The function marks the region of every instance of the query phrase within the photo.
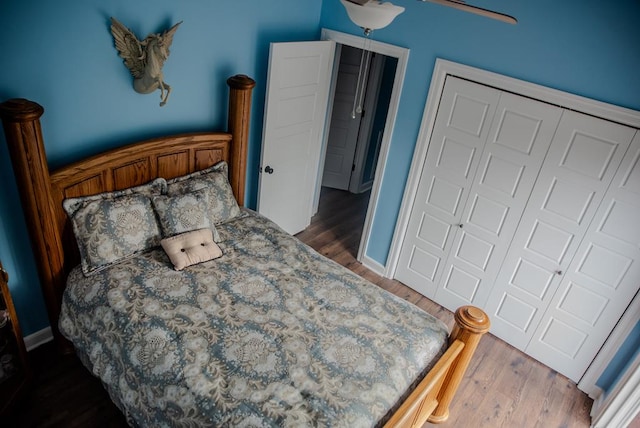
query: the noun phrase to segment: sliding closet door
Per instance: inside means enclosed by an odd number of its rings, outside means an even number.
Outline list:
[[[400,255],[396,278],[422,294],[433,298],[444,268],[444,261],[448,256],[454,237],[459,231],[463,211],[493,119],[500,92],[494,89],[449,76],[446,81],[438,111],[426,161],[423,167],[406,234]]]
[[[535,332],[550,352],[546,359],[547,364],[566,375],[584,372],[585,367],[570,367],[576,362],[561,364],[564,359],[574,360],[589,334],[576,328],[573,321],[566,323],[551,310],[543,327],[541,320],[560,286],[567,289],[573,277],[566,274],[570,267],[580,245],[635,133],[634,129],[572,111],[565,111],[531,196],[486,306],[488,312],[492,318],[492,333],[525,352],[529,352],[529,344]],[[596,314],[585,315],[583,311],[597,308],[603,302],[583,288],[579,290],[575,286],[569,296],[571,303],[569,311],[584,317],[583,322],[597,322]],[[599,269],[595,276],[605,275],[611,267],[590,263],[588,269]]]

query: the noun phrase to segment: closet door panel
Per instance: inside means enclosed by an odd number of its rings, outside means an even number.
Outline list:
[[[416,196],[412,207],[404,243],[400,254],[396,278],[428,297],[433,297],[444,267],[443,262],[449,252],[475,175],[482,150],[488,135],[500,94],[497,90],[453,77],[447,77],[429,145],[427,157],[422,169]]]
[[[552,139],[556,131],[562,112],[560,108],[514,94],[502,92],[484,151],[464,209],[459,229],[453,240],[452,249],[444,263],[445,272],[435,297],[437,302],[452,310],[462,305],[471,304],[483,307],[528,199]]]
[[[531,356],[563,373],[573,380],[578,381],[602,345],[640,286],[640,218],[640,132],[635,137],[578,249],[577,253],[563,278],[526,351]]]
[[[572,111],[565,111],[528,203],[486,306],[492,317],[492,332],[521,350],[525,350],[538,326],[547,307],[559,288],[567,270],[608,188],[635,131],[631,128]],[[581,346],[587,338],[572,325],[556,319],[545,328],[547,341],[555,344],[560,352],[570,353]],[[584,296],[584,301],[595,309],[599,304],[596,299]],[[578,296],[575,291],[570,295]]]

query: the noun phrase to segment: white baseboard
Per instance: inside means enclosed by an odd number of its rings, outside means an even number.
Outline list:
[[[366,255],[365,254],[362,258],[362,264],[369,269],[375,273],[379,275],[384,277],[385,269],[385,267],[381,264]]]
[[[34,349],[43,344],[53,340],[53,337],[51,327],[47,327],[25,337],[24,338],[25,346],[27,351]]]

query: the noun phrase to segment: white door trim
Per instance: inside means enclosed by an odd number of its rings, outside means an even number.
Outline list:
[[[387,56],[394,57],[398,60],[394,82],[389,104],[389,108],[387,117],[374,179],[357,257],[364,265],[378,273],[382,273],[380,264],[366,256],[366,249],[370,240],[372,222],[377,207],[382,179],[384,175],[388,154],[398,111],[400,99],[409,57],[409,49],[388,44],[362,37],[322,28],[321,40],[331,40],[337,43],[367,50]],[[323,144],[323,151],[326,151],[327,132]],[[316,193],[319,194],[320,181],[318,181],[318,188]]]
[[[620,380],[602,403],[596,402],[591,413],[592,419],[591,428],[624,427],[628,426],[634,418],[640,411],[640,355],[638,355]]]
[[[430,138],[434,126],[435,118],[447,74],[451,75],[553,104],[640,129],[640,112],[622,107],[609,104],[487,71],[437,58],[435,65],[418,137],[392,241],[387,264],[385,268],[385,276],[394,278],[401,249],[406,231],[413,202],[416,196],[422,166],[425,161]],[[589,381],[580,383],[579,388],[584,391],[596,389],[595,383],[615,354],[620,346],[604,346],[596,358],[603,362],[600,367],[589,373]],[[626,312],[614,331],[634,328],[635,324]]]

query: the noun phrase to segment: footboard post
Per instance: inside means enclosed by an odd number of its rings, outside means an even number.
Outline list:
[[[489,331],[490,323],[489,318],[485,312],[478,308],[473,306],[464,306],[459,308],[455,313],[455,325],[450,336],[450,343],[457,339],[466,344],[457,359],[451,367],[438,394],[438,405],[432,414],[427,420],[432,423],[440,423],[446,421],[449,415],[449,406],[461,381],[480,340],[483,334]]]

